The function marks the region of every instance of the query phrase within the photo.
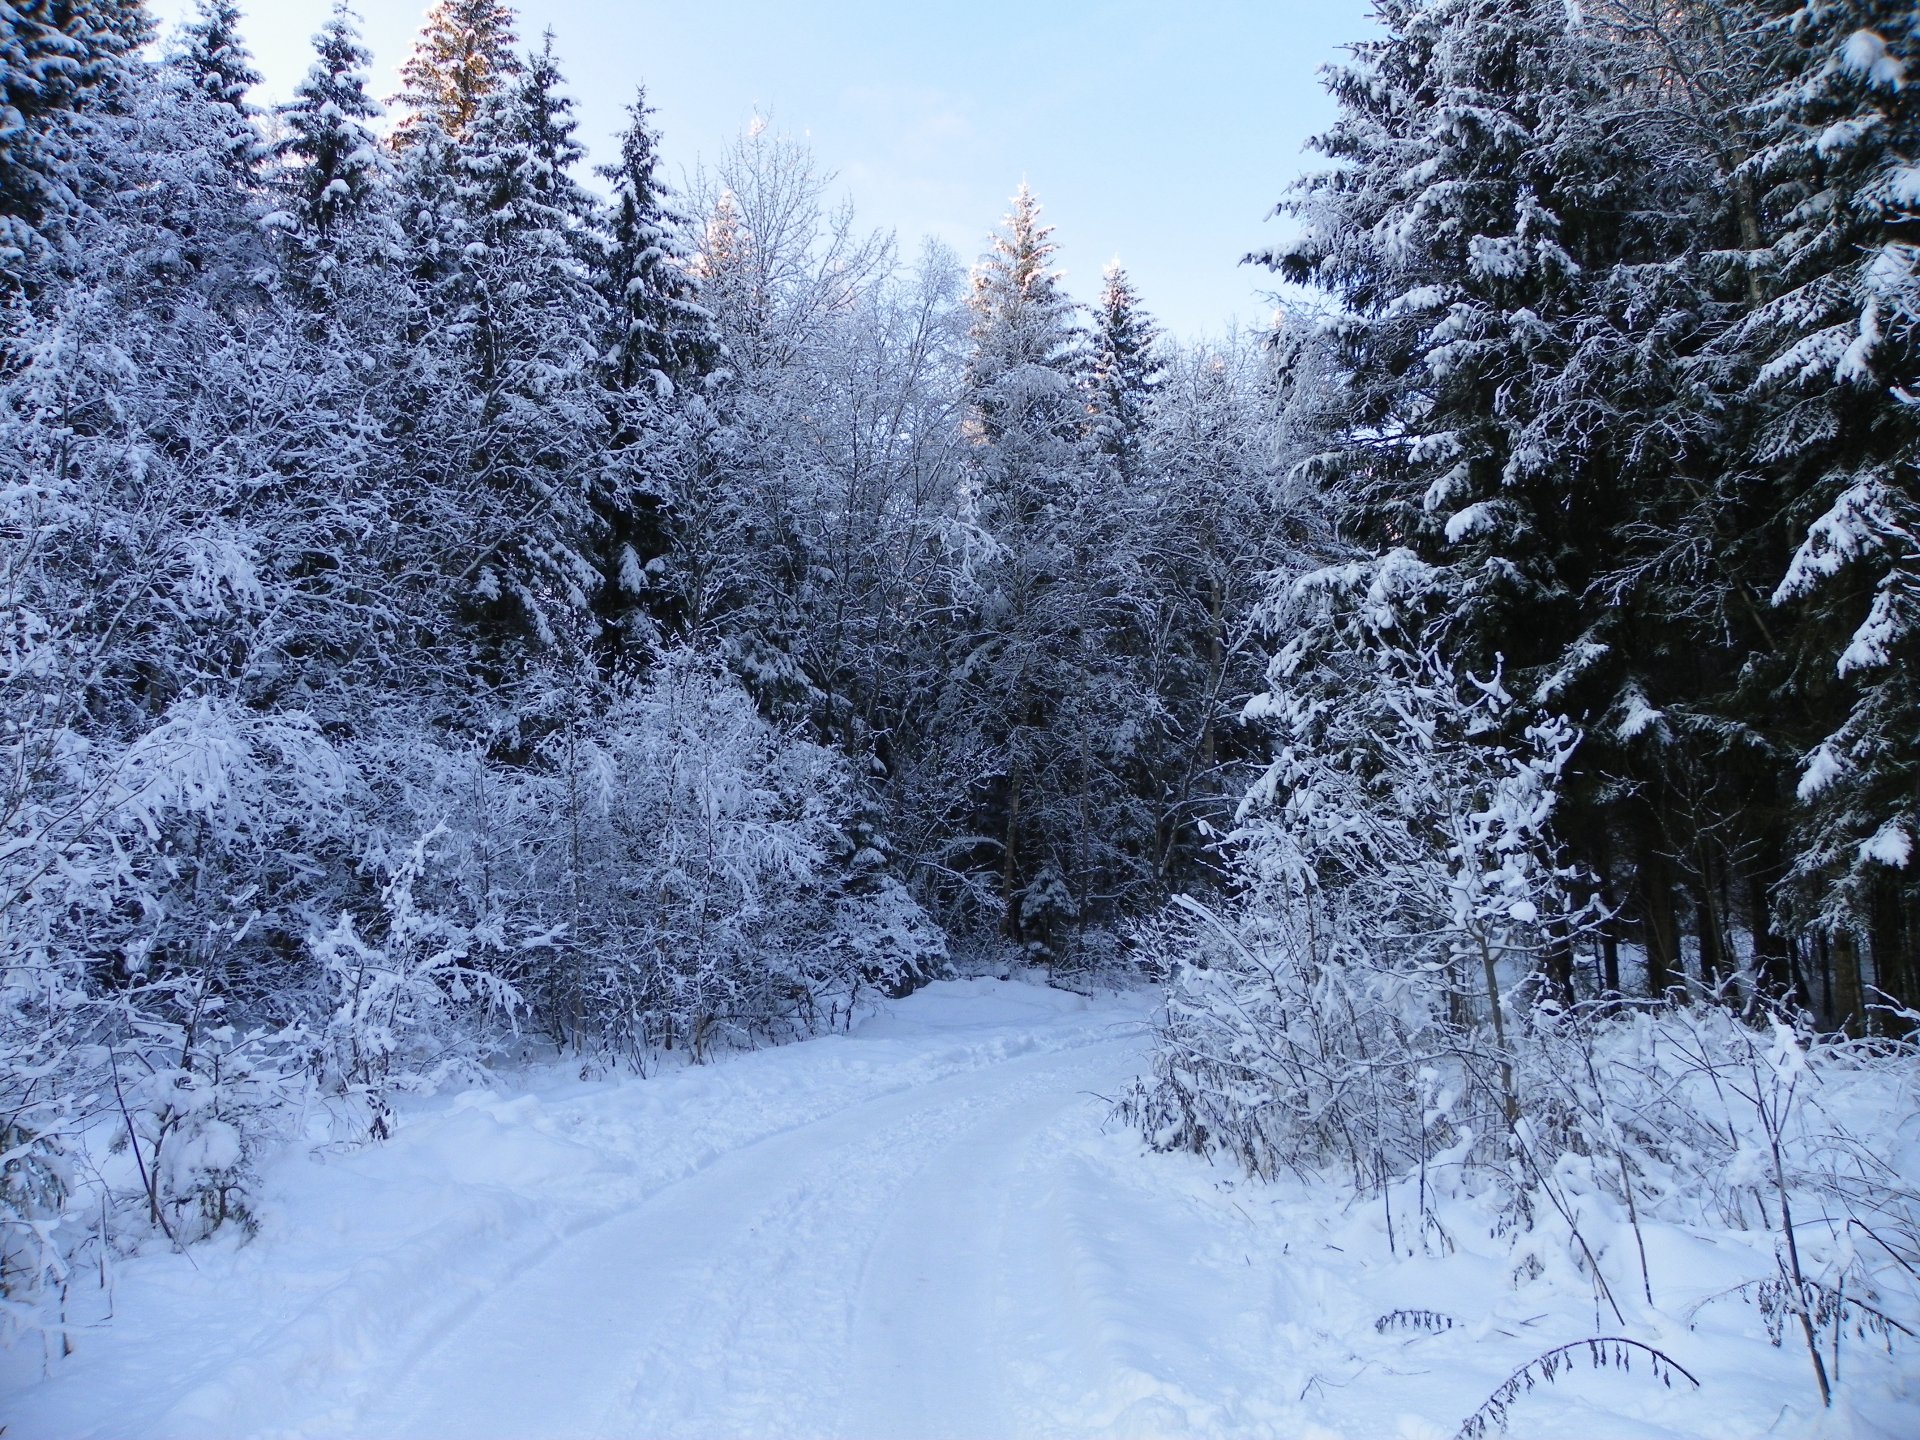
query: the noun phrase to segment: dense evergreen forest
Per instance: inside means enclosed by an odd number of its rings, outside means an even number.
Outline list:
[[[1265,255],[1283,304],[1270,332],[1193,345],[1167,338],[1118,266],[1090,309],[1065,294],[1039,202],[1023,188],[978,260],[864,231],[806,147],[762,127],[676,188],[641,89],[616,152],[588,171],[554,35],[529,42],[506,0],[439,0],[391,99],[377,96],[351,10],[337,8],[292,99],[263,112],[234,0],[210,0],[165,44],[138,0],[4,0],[0,49],[0,1240],[8,1315],[29,1318],[86,1249],[147,1226],[178,1245],[250,1215],[253,1164],[299,1095],[326,1096],[349,1139],[385,1136],[393,1100],[535,1046],[636,1069],[844,1025],[862,1004],[961,965],[1027,963],[1071,987],[1142,975],[1170,989],[1158,1074],[1126,1103],[1159,1143],[1231,1152],[1257,1173],[1339,1159],[1363,1189],[1451,1147],[1580,1132],[1580,1101],[1527,1129],[1530,1108],[1582,1054],[1603,1100],[1641,1083],[1592,1065],[1605,1028],[1672,1024],[1730,1056],[1774,1019],[1800,1036],[1904,1037],[1920,993],[1920,13],[1888,0],[1376,0],[1381,30],[1328,75],[1340,117],[1279,207],[1291,238]],[[95,1194],[75,1138],[104,1124],[138,1161],[139,1194]],[[1465,1076],[1454,1100],[1434,1101],[1442,1055]]]

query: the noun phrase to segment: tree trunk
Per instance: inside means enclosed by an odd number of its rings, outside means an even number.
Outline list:
[[[1697,849],[1697,872],[1691,888],[1696,914],[1696,934],[1699,946],[1702,985],[1709,994],[1718,999],[1726,977],[1728,957],[1724,938],[1725,931],[1719,906],[1716,902],[1710,854],[1703,843]]]
[[[1875,890],[1871,906],[1870,944],[1874,987],[1884,995],[1868,997],[1870,1003],[1911,1006],[1912,932],[1898,887],[1893,883],[1883,881]]]
[[[1017,942],[1023,939],[1019,909],[1019,875],[1018,830],[1022,796],[1020,770],[1016,764],[1009,777],[1007,819],[1004,839],[1002,888],[1005,911],[1003,928],[1008,938]]]
[[[1764,994],[1785,997],[1792,989],[1791,963],[1786,941],[1778,934],[1773,925],[1769,899],[1771,867],[1755,860],[1746,874],[1748,919],[1752,940],[1753,966],[1756,985]],[[1812,996],[1801,997],[1810,1003]]]
[[[1646,960],[1646,990],[1651,997],[1664,998],[1677,977],[1683,974],[1679,951],[1679,933],[1670,863],[1655,838],[1642,841],[1638,867],[1638,884],[1642,937]]]
[[[1841,930],[1832,936],[1833,1008],[1833,1027],[1853,1036],[1864,1033],[1865,1015],[1862,998],[1862,978],[1857,938],[1851,931]]]

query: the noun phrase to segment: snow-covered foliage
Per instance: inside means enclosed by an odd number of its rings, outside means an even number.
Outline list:
[[[737,678],[641,625],[617,664],[603,665],[599,526],[635,475],[672,472],[701,422],[699,385],[672,411],[678,382],[712,360],[670,217],[636,190],[613,219],[572,176],[582,158],[553,47],[515,57],[507,7],[442,6],[413,67],[400,153],[372,134],[365,51],[343,6],[316,38],[316,64],[265,146],[234,5],[207,0],[165,60],[142,59],[139,6],[31,8],[8,34],[33,133],[6,141],[7,276],[18,283],[0,338],[0,1147],[0,1280],[10,1331],[53,1325],[72,1270],[154,1237],[187,1246],[227,1222],[254,1223],[254,1169],[305,1106],[325,1112],[346,1143],[390,1132],[393,1096],[472,1076],[511,1046],[553,1042],[644,1067],[662,1047],[711,1051],[845,1024],[868,997],[924,980],[944,957],[942,934],[906,890],[863,773],[843,756],[761,714]],[[609,361],[614,261],[654,290],[621,299],[667,327],[651,365],[679,356],[671,384]]]
[[[1267,616],[1279,653],[1251,717],[1271,726],[1278,758],[1251,791],[1225,853],[1235,889],[1215,904],[1188,897],[1141,937],[1170,980],[1156,1073],[1125,1104],[1150,1140],[1377,1198],[1397,1250],[1451,1251],[1445,1201],[1470,1194],[1495,1221],[1517,1284],[1554,1270],[1589,1287],[1600,1332],[1654,1343],[1673,1283],[1648,1227],[1716,1226],[1756,1236],[1757,1265],[1701,1305],[1746,1300],[1804,1356],[1824,1405],[1844,1347],[1866,1333],[1901,1347],[1915,1328],[1916,1184],[1902,1140],[1912,1118],[1915,956],[1915,427],[1910,226],[1912,6],[1845,1],[1787,5],[1393,0],[1378,7],[1383,29],[1329,76],[1341,116],[1319,145],[1337,164],[1291,191],[1298,236],[1267,259],[1328,298],[1332,363],[1318,450],[1295,474],[1323,487],[1339,540],[1277,578]],[[1485,1434],[1524,1387],[1556,1373],[1568,1352],[1545,1346],[1459,1432]]]

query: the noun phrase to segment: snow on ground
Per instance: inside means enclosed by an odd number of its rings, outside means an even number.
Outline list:
[[[1144,1154],[1137,1137],[1107,1122],[1108,1103],[1145,1062],[1147,997],[1084,998],[1028,984],[980,980],[937,983],[846,1035],[641,1079],[582,1080],[557,1067],[411,1106],[385,1146],[288,1155],[269,1176],[259,1238],[123,1262],[114,1278],[113,1313],[44,1378],[34,1346],[6,1356],[0,1413],[8,1440],[201,1437],[811,1437],[1218,1436],[1329,1440],[1444,1440],[1512,1370],[1553,1345],[1596,1334],[1591,1290],[1563,1265],[1516,1285],[1509,1243],[1457,1218],[1451,1255],[1394,1256],[1379,1207],[1343,1212],[1323,1191],[1243,1184],[1191,1157]],[[1688,1279],[1628,1319],[1703,1382],[1666,1389],[1645,1372],[1578,1369],[1517,1399],[1511,1434],[1589,1438],[1910,1437],[1920,1433],[1920,1378],[1913,1356],[1849,1340],[1842,1405],[1822,1414],[1802,1354],[1771,1347],[1751,1306],[1715,1301],[1687,1328],[1687,1305],[1764,1269],[1765,1242],[1726,1233],[1654,1233],[1655,1274]],[[1449,1316],[1451,1330],[1376,1329],[1382,1315],[1420,1308]]]

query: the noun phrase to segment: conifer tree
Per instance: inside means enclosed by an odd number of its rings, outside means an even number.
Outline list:
[[[1784,494],[1798,548],[1772,596],[1802,669],[1796,684],[1813,728],[1802,738],[1801,810],[1782,898],[1792,921],[1835,935],[1844,953],[1835,963],[1852,968],[1858,937],[1866,938],[1877,986],[1907,1004],[1920,989],[1920,886],[1914,852],[1920,840],[1920,535],[1920,174],[1920,109],[1912,98],[1920,77],[1920,14],[1896,0],[1824,0],[1792,9],[1783,72],[1766,104],[1771,133],[1750,166],[1778,231],[1758,260],[1773,293],[1738,333],[1764,360],[1757,384],[1762,421],[1756,465]],[[1858,997],[1857,978],[1840,987]]]
[[[296,234],[308,245],[320,245],[364,207],[374,190],[392,175],[392,165],[368,124],[383,112],[365,89],[371,55],[361,41],[357,19],[346,0],[338,0],[326,23],[314,37],[315,61],[289,101],[277,110],[286,133],[276,149],[283,166],[276,183],[291,204],[291,223]]]
[[[600,271],[602,290],[613,321],[607,360],[614,384],[623,391],[646,387],[662,397],[670,396],[684,379],[708,371],[717,359],[712,317],[698,302],[698,284],[690,272],[690,258],[682,238],[684,221],[671,207],[673,195],[659,174],[658,135],[649,122],[652,113],[643,87],[628,108],[629,123],[618,138],[619,159],[596,170],[611,188],[605,219],[606,248]]]
[[[438,0],[429,11],[401,76],[403,88],[396,101],[409,111],[395,138],[402,149],[412,144],[420,125],[429,120],[455,140],[464,139],[481,114],[485,100],[519,73],[522,65],[516,52],[515,12],[505,0]]]
[[[261,79],[239,30],[240,10],[235,0],[196,0],[195,17],[180,31],[177,63],[208,102],[227,138],[227,163],[237,177],[250,178],[266,152],[248,94]]]
[[[1157,353],[1158,329],[1140,307],[1139,298],[1125,270],[1114,260],[1104,273],[1102,295],[1094,313],[1087,362],[1088,403],[1094,442],[1118,479],[1125,483],[1136,477],[1153,392],[1165,364]]]
[[[1031,191],[1023,185],[991,250],[975,272],[971,298],[973,347],[966,378],[973,518],[989,538],[989,553],[972,574],[978,591],[968,631],[959,638],[945,712],[994,756],[991,786],[983,788],[979,828],[996,843],[1003,931],[1040,959],[1056,965],[1072,963],[1083,926],[1109,917],[1145,867],[1154,827],[1150,805],[1129,778],[1128,714],[1146,701],[1126,660],[1127,588],[1117,577],[1113,514],[1092,462],[1080,376],[1083,357],[1075,310],[1051,264],[1056,248]]]
[[[0,27],[0,114],[8,118],[0,127],[0,285],[18,285],[24,278],[27,264],[63,235],[66,222],[80,208],[87,185],[80,172],[93,112],[129,60],[151,36],[152,24],[141,0],[15,0],[6,8],[7,23]]]
[[[589,220],[594,217],[595,201],[573,173],[586,154],[578,140],[574,101],[567,95],[555,50],[552,29],[543,33],[541,49],[528,56],[512,87],[515,93],[516,137],[525,150],[519,162],[527,189],[536,202],[567,218],[568,225],[586,240]]]
[[[1499,666],[1528,701],[1565,708],[1592,729],[1569,777],[1565,820],[1584,863],[1603,873],[1616,850],[1627,854],[1636,892],[1621,908],[1641,925],[1651,988],[1662,990],[1680,966],[1677,905],[1692,902],[1710,977],[1728,956],[1718,896],[1736,889],[1722,846],[1740,781],[1756,774],[1764,811],[1767,765],[1740,719],[1765,671],[1748,663],[1766,638],[1752,595],[1752,559],[1763,544],[1724,463],[1734,382],[1710,350],[1741,284],[1699,250],[1737,247],[1737,187],[1714,167],[1730,113],[1687,132],[1658,101],[1694,72],[1646,40],[1670,33],[1621,14],[1598,22],[1550,0],[1510,6],[1449,0],[1382,6],[1388,32],[1332,81],[1345,117],[1320,143],[1351,168],[1313,179],[1297,204],[1307,235],[1277,262],[1292,277],[1328,287],[1347,307],[1338,331],[1349,376],[1347,432],[1321,469],[1337,476],[1350,528],[1388,566],[1409,549],[1427,568],[1394,570],[1436,588],[1354,585],[1353,604],[1397,606],[1409,632],[1476,674]]]
[[[713,317],[701,305],[682,234],[682,219],[670,209],[671,193],[659,176],[658,140],[642,88],[628,109],[629,124],[619,137],[619,160],[597,169],[612,191],[601,217],[596,280],[608,322],[602,359],[615,444],[596,494],[600,583],[595,600],[604,644],[615,667],[624,666],[644,609],[661,607],[652,577],[669,548],[666,517],[673,489],[672,474],[682,457],[690,429],[698,429],[688,407],[705,408],[695,389],[719,360],[719,347]]]
[[[596,578],[583,556],[589,487],[604,440],[604,416],[597,402],[597,343],[605,319],[585,263],[592,201],[570,173],[582,153],[573,136],[572,103],[561,91],[551,48],[483,98],[464,139],[453,151],[453,197],[460,248],[440,286],[448,327],[487,438],[478,455],[484,478],[468,521],[480,556],[468,567],[476,583],[464,600],[488,648],[511,636],[545,649],[567,641],[571,617],[584,606]]]

